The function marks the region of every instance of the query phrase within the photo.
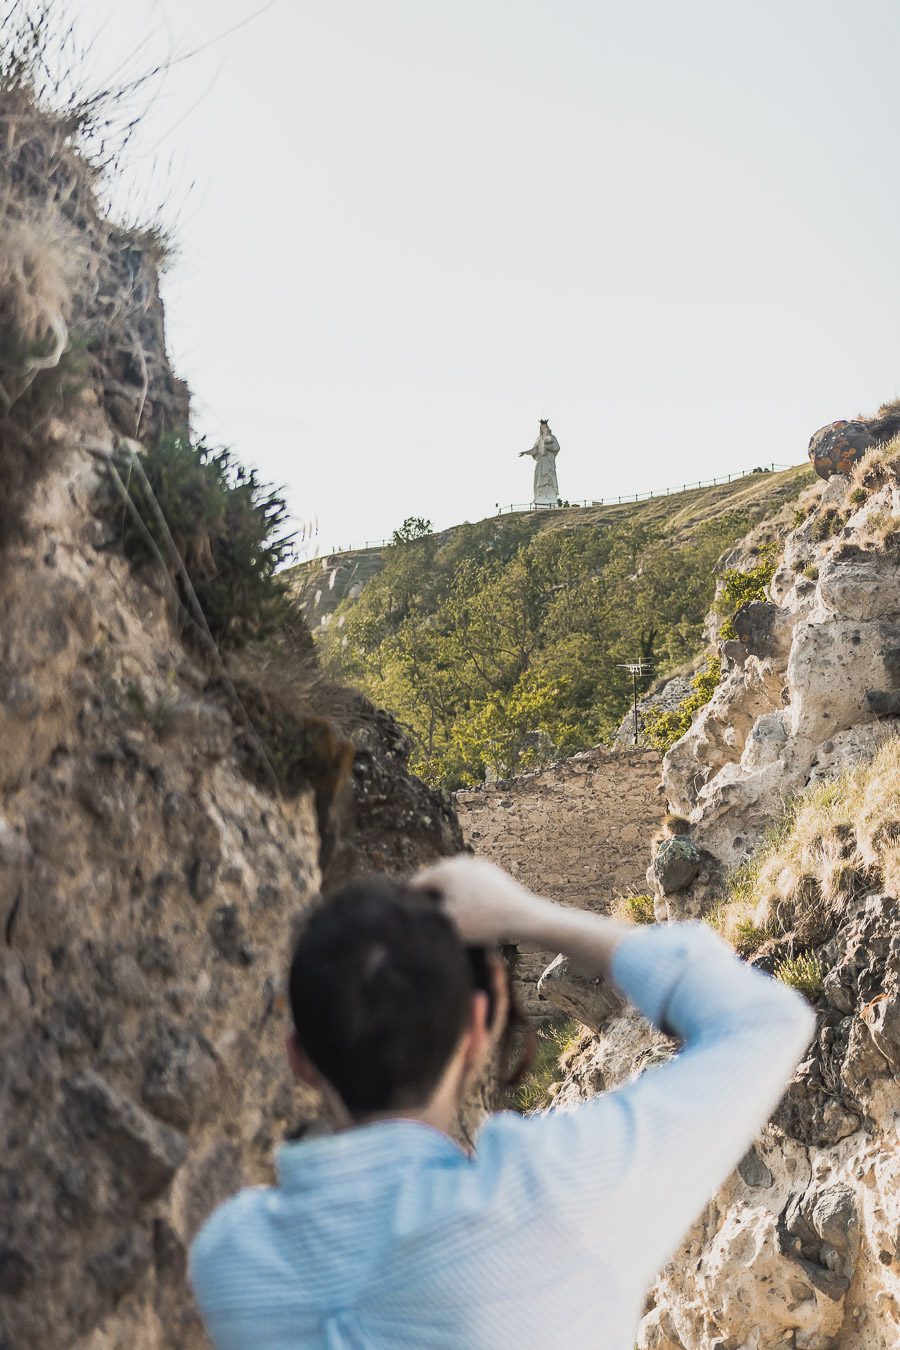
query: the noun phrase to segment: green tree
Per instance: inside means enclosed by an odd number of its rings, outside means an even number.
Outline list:
[[[393,531],[391,543],[395,545],[401,545],[413,542],[428,536],[432,533],[432,521],[419,517],[411,516],[405,518],[401,526]]]

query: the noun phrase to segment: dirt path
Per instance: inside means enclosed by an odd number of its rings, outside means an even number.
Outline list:
[[[665,810],[664,800],[656,790],[660,779],[660,758],[654,751],[596,749],[571,758],[540,773],[456,795],[456,805],[466,841],[478,853],[502,865],[532,889],[563,903],[605,911],[622,892],[645,892],[650,839]],[[554,953],[524,952],[519,968],[522,1007],[535,1016],[545,1013],[536,993],[537,980]]]

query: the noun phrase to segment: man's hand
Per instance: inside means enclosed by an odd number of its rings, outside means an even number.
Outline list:
[[[528,942],[548,950],[563,951],[585,974],[610,976],[612,959],[620,941],[634,929],[629,925],[600,915],[553,903],[534,894],[498,867],[484,859],[461,855],[424,869],[413,880],[413,884],[437,892],[465,943],[471,945],[489,945],[506,942]]]
[[[413,885],[438,892],[446,910],[456,925],[464,942],[470,945],[491,945],[522,940],[544,915],[549,903],[539,898],[497,866],[484,859],[460,855],[424,869],[413,880]]]

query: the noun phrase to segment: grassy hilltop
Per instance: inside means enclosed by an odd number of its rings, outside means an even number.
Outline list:
[[[597,743],[611,734],[628,706],[631,680],[618,664],[639,657],[653,661],[659,674],[672,672],[694,658],[702,645],[703,620],[714,594],[719,561],[756,523],[774,514],[813,480],[806,465],[776,473],[761,472],[733,482],[630,503],[502,516],[409,540],[382,550],[382,568],[355,599],[344,599],[318,637],[327,672],[357,685],[406,723],[414,740],[413,767],[428,781],[450,787],[477,782],[489,772],[500,776]]]

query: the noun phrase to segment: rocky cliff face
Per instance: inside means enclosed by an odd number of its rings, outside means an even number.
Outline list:
[[[0,722],[5,753],[0,771],[0,917],[6,939],[0,953],[0,1093],[5,1145],[0,1172],[0,1323],[8,1345],[187,1345],[203,1343],[184,1282],[185,1247],[208,1209],[243,1180],[263,1179],[270,1151],[296,1110],[282,1067],[280,993],[290,923],[319,886],[319,842],[312,789],[278,802],[249,782],[235,763],[235,730],[225,709],[203,696],[205,677],[173,636],[161,597],[135,581],[123,559],[97,548],[97,521],[90,508],[98,477],[93,459],[78,448],[85,421],[69,423],[60,446],[59,470],[45,481],[32,504],[29,542],[4,558],[1,593]]]
[[[734,619],[739,639],[724,644],[725,675],[713,699],[665,758],[662,777],[671,808],[687,818],[701,865],[680,889],[663,885],[665,869],[650,869],[658,918],[710,914],[766,970],[795,959],[818,1013],[817,1035],[771,1124],[691,1230],[651,1294],[638,1341],[641,1350],[771,1350],[789,1344],[805,1350],[886,1350],[900,1343],[900,965],[900,752],[897,740],[900,691],[900,446],[895,442],[863,457],[850,478],[836,474],[800,502],[767,602],[751,605]],[[571,1065],[556,1100],[565,1106],[632,1076],[669,1049],[628,1013],[611,1019],[608,1005],[594,1021],[604,1028]]]
[[[0,165],[5,197],[0,232],[0,389],[0,483],[14,485],[0,509],[0,1346],[159,1350],[206,1345],[184,1278],[188,1243],[214,1204],[241,1184],[269,1179],[273,1146],[315,1104],[290,1086],[281,1047],[286,1027],[283,979],[292,926],[320,885],[324,864],[334,876],[352,866],[404,870],[462,845],[451,805],[406,773],[407,742],[391,719],[357,698],[347,725],[327,731],[342,747],[343,775],[277,790],[249,770],[253,736],[216,670],[182,643],[172,592],[162,568],[134,572],[118,549],[122,519],[110,491],[109,459],[121,435],[152,435],[186,417],[186,394],[167,364],[152,240],[111,227],[97,211],[90,173],[71,145],[71,135],[19,93],[0,92],[7,130]],[[84,336],[79,360],[65,370],[73,331]],[[82,271],[63,265],[62,240]]]
[[[5,553],[0,586],[0,921],[0,1106],[4,1144],[0,1176],[0,1345],[172,1347],[205,1344],[184,1279],[186,1246],[210,1208],[241,1184],[268,1179],[272,1149],[312,1103],[290,1089],[283,1059],[283,978],[292,923],[320,886],[320,839],[314,786],[278,798],[246,777],[241,727],[208,688],[209,676],[174,635],[163,594],[135,578],[123,558],[105,547],[105,518],[95,514],[100,477],[95,457],[78,448],[89,431],[99,441],[99,409],[86,407],[60,431],[58,466],[32,497],[28,541]],[[404,773],[404,742],[386,717],[361,723],[353,769],[356,804],[343,842],[356,866],[409,867],[459,845],[455,822],[444,802]]]
[[[900,1339],[900,1159],[896,1135],[899,1104],[896,1020],[900,997],[900,909],[894,897],[875,894],[864,897],[839,925],[823,956],[830,965],[825,996],[818,998],[818,1035],[773,1120],[722,1189],[712,1199],[662,1273],[652,1292],[638,1342],[642,1350],[698,1350],[702,1347],[766,1350],[785,1345],[811,1350],[890,1350]]]
[[[778,813],[778,797],[871,756],[879,741],[900,728],[900,554],[893,539],[900,526],[900,495],[893,451],[877,452],[857,470],[855,483],[837,474],[803,501],[808,514],[787,536],[782,560],[770,587],[770,601],[750,605],[734,619],[740,640],[724,644],[726,676],[687,734],[667,754],[664,766],[665,789],[672,809],[702,825],[703,843],[726,867],[740,864]]]

